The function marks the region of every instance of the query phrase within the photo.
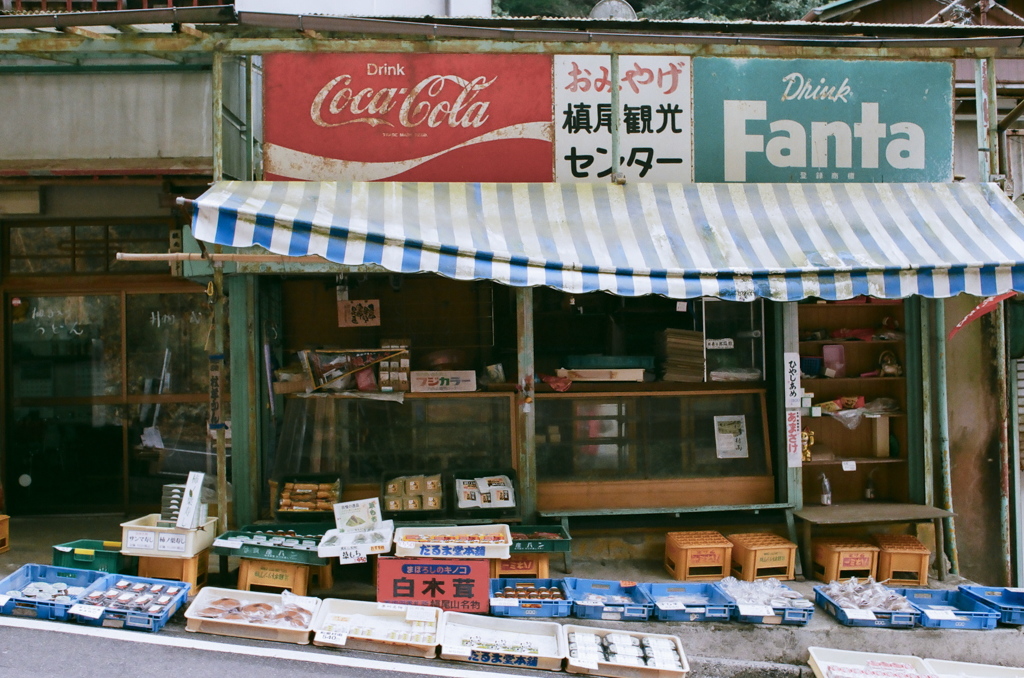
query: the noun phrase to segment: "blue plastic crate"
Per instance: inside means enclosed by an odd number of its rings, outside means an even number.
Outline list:
[[[918,622],[922,627],[935,628],[970,629],[992,629],[996,627],[1000,616],[998,612],[977,599],[970,597],[958,590],[941,590],[904,588],[894,590],[901,595],[905,596],[912,605],[922,612]],[[956,618],[952,619],[936,618],[935,611],[942,612],[953,612]],[[931,610],[934,615],[928,615]]]
[[[745,605],[740,604],[728,591],[725,587],[715,584],[716,588],[720,589],[722,593],[733,605],[733,620],[745,623],[780,625],[806,625],[813,616],[813,606],[801,607],[784,606],[784,607],[773,606],[770,614],[755,614],[750,614],[750,609]],[[788,591],[793,591],[792,588],[780,583],[779,587]]]
[[[654,605],[648,601],[647,597],[635,583],[607,580],[580,579],[567,576],[564,580],[568,592],[573,601],[573,615],[579,618],[610,620],[647,620],[653,611]],[[631,602],[608,602],[592,604],[585,601],[588,595],[607,596],[618,596],[627,599]]]
[[[916,611],[912,612],[895,612],[879,610],[872,610],[875,619],[862,619],[852,618],[845,609],[840,607],[834,600],[823,592],[823,587],[818,586],[814,588],[815,594],[815,603],[833,615],[838,622],[847,626],[870,627],[903,628],[912,628],[917,625],[920,613]]]
[[[186,582],[122,575],[110,575],[102,588],[112,588],[122,581],[126,581],[130,584],[163,585],[165,589],[175,587],[180,589],[160,613],[150,613],[145,611],[125,610],[106,608],[100,617],[94,618],[72,613],[68,615],[69,620],[93,626],[133,629],[155,632],[163,628],[169,620],[187,599],[192,585]],[[92,587],[90,591],[100,588]]]
[[[496,578],[490,580],[490,590],[491,594],[490,611],[493,616],[526,617],[568,617],[572,610],[572,604],[571,595],[563,580],[557,579],[511,578]],[[496,593],[509,586],[516,588],[524,585],[536,587],[560,587],[565,595],[565,600],[517,599],[497,598]]]
[[[687,583],[676,582],[672,583],[642,583],[637,586],[652,606],[652,616],[658,620],[669,621],[699,621],[720,620],[725,621],[729,619],[735,606],[733,600],[712,583],[700,582]],[[658,601],[674,596],[705,596],[709,601],[705,604],[686,604],[669,600],[662,602]]]
[[[1024,590],[1001,587],[969,586],[960,586],[959,590],[969,597],[981,602],[1001,614],[1000,623],[1018,625],[1024,624]]]
[[[6,596],[7,592],[21,589],[34,582],[63,583],[70,587],[81,587],[87,591],[95,584],[112,576],[104,572],[35,564],[26,564],[7,577],[0,581],[0,596]],[[46,620],[63,620],[67,618],[68,609],[80,599],[81,595],[72,597],[69,603],[60,603],[49,601],[40,601],[25,597],[11,597],[0,606],[0,614],[23,616],[32,616]]]

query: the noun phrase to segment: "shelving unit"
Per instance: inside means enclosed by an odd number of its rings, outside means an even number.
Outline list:
[[[814,393],[812,403],[816,405],[842,397],[864,396],[866,403],[882,397],[894,399],[898,411],[865,418],[855,429],[849,429],[833,416],[804,417],[803,427],[814,432],[815,443],[812,449],[812,460],[804,461],[803,492],[805,506],[820,505],[820,474],[824,473],[830,480],[833,504],[865,501],[869,473],[874,492],[874,501],[909,502],[907,416],[906,342],[902,336],[880,339],[804,338],[823,333],[828,337],[871,330],[876,333],[905,331],[906,325],[903,303],[869,303],[801,303],[798,308],[799,350],[801,358],[822,357],[824,346],[842,345],[845,359],[845,376],[837,378],[822,376],[800,379],[806,393]],[[879,360],[884,351],[891,351],[904,369],[903,376],[877,376],[870,374],[879,369]]]

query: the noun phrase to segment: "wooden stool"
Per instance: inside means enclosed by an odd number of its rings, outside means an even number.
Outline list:
[[[549,553],[542,552],[534,553],[520,553],[513,555],[508,559],[491,559],[491,578],[536,578],[545,579],[549,578]]]
[[[190,595],[194,596],[199,589],[207,584],[210,548],[190,558],[174,558],[143,556],[139,556],[138,575],[141,577],[172,580],[186,582],[190,584],[192,588]]]
[[[311,578],[315,579],[317,588],[321,590],[328,590],[333,588],[333,581],[332,564],[316,567],[311,567],[310,572]]]
[[[245,591],[251,590],[251,586],[257,586],[288,589],[296,595],[305,596],[308,588],[311,569],[309,565],[268,560],[241,558],[240,563],[237,589]]]

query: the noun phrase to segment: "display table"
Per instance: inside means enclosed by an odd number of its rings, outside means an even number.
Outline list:
[[[913,523],[933,521],[935,526],[937,558],[945,557],[942,519],[954,516],[952,512],[926,505],[895,503],[864,502],[823,506],[813,506],[793,511],[793,516],[803,522],[800,545],[804,575],[808,577],[812,570],[812,526],[838,526],[864,524]],[[939,559],[937,569],[940,580],[945,578],[945,571]]]

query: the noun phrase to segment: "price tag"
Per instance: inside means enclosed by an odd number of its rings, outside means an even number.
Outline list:
[[[332,630],[318,630],[315,635],[314,640],[326,644],[344,646],[347,641],[347,632]]]
[[[10,600],[10,596],[4,595],[0,595],[0,608],[1,608],[6,605],[9,601]]]
[[[958,615],[952,610],[939,610],[927,609],[923,611],[924,615],[933,620],[956,620]]]
[[[776,616],[774,610],[771,606],[763,605],[739,604],[738,608],[740,616],[750,616],[763,617]]]
[[[682,602],[674,601],[672,602],[657,602],[656,605],[659,609],[666,610],[686,610],[686,604]]]
[[[212,543],[216,547],[220,547],[233,549],[237,549],[242,546],[242,542],[234,540],[226,539],[217,539]]]
[[[686,312],[687,308],[687,301],[676,301],[676,312]]]
[[[585,657],[572,658],[570,662],[581,668],[596,671],[598,670],[598,663],[595,658],[589,656]]]
[[[855,461],[842,461],[842,471],[856,471],[857,466]]]
[[[472,648],[460,645],[453,645],[449,646],[442,646],[442,654],[447,654],[468,657],[472,654]]]
[[[400,604],[384,603],[377,603],[377,609],[383,611],[391,611],[406,612],[406,606]]]
[[[876,620],[875,614],[870,610],[850,609],[842,608],[843,611],[849,619],[866,620],[872,621]]]
[[[80,604],[76,604],[71,606],[69,613],[93,619],[99,619],[105,613],[105,608],[97,606]]]
[[[186,535],[182,534],[166,533],[161,533],[158,537],[157,549],[160,551],[185,553],[186,549],[186,544],[187,540]]]
[[[126,530],[126,537],[124,547],[128,549],[151,550],[155,550],[156,536],[155,532],[140,530]]]
[[[412,605],[406,607],[406,620],[413,622],[417,621],[426,622],[436,622],[436,612],[434,607],[426,606]]]
[[[519,607],[519,599],[507,598],[490,598],[490,607]]]

